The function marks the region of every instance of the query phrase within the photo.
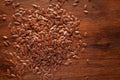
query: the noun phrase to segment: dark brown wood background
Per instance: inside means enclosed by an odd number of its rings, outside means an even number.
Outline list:
[[[88,37],[84,39],[88,44],[87,48],[86,48],[85,52],[80,54],[80,60],[74,61],[74,63],[70,66],[64,67],[64,66],[59,70],[58,71],[55,76],[55,80],[120,80],[120,0],[91,0],[91,2],[88,2],[88,0],[80,0],[79,6],[74,7],[72,6],[73,2],[73,0],[67,0],[69,1],[65,3],[63,7],[69,11],[70,11],[81,20],[81,24],[80,28],[81,32],[82,35],[84,31],[87,31],[88,33]],[[6,47],[3,47],[2,41],[3,41],[1,37],[4,35],[9,35],[9,31],[7,27],[8,23],[11,19],[11,16],[14,10],[10,7],[6,7],[3,3],[4,3],[3,0],[0,0],[0,14],[8,14],[7,21],[5,22],[0,21],[0,54],[2,54],[2,50]],[[48,0],[16,0],[16,2],[20,2],[24,7],[30,8],[32,3],[36,4],[39,4],[40,6],[45,8],[48,6],[49,2]],[[86,15],[83,13],[83,5],[86,4],[87,4],[89,13],[90,14]],[[4,73],[0,73],[0,80],[8,80]],[[25,76],[26,79],[24,80],[37,80],[33,77],[28,75]],[[87,60],[88,58],[89,62],[87,63],[86,59]],[[57,1],[55,0],[51,1],[53,2]],[[2,62],[0,62],[0,65],[2,65]]]

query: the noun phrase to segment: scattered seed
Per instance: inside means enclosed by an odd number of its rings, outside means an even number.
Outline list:
[[[41,7],[35,4],[32,4],[33,8],[38,9]]]
[[[82,11],[86,14],[88,14],[88,11],[86,10]]]
[[[13,2],[13,0],[4,0],[5,2],[6,7],[7,6],[12,4]]]
[[[75,55],[71,56],[75,59],[79,59],[79,56]]]
[[[81,33],[79,31],[75,31],[76,35],[77,34]]]
[[[15,34],[11,36],[13,37],[11,38],[18,38],[20,36],[16,34]]]
[[[74,3],[79,3],[79,0],[74,0]]]
[[[35,67],[36,70],[39,70],[39,67]]]
[[[15,25],[20,25],[20,22],[16,22],[18,21],[14,22]]]
[[[84,32],[84,35],[82,36],[87,37],[88,32]]]
[[[82,48],[81,50],[82,54],[85,50],[85,48]]]
[[[89,59],[86,59],[87,64],[89,64]]]
[[[73,5],[74,7],[78,6],[78,3],[73,3]]]
[[[71,59],[67,59],[68,63],[72,63],[73,61]]]
[[[20,56],[16,56],[19,61],[21,59]]]
[[[14,9],[20,7],[20,3],[13,3],[12,6]]]
[[[1,15],[4,17],[7,17],[7,15],[5,14]]]
[[[35,74],[39,75],[43,72],[38,72]]]
[[[82,44],[85,48],[87,45],[87,43],[82,43]]]
[[[20,48],[20,45],[15,45],[16,48]]]
[[[9,41],[5,41],[3,42],[4,46],[8,47],[10,45]]]
[[[14,63],[14,61],[12,59],[8,60],[12,63]]]
[[[22,63],[26,62],[24,60],[20,60],[21,64]]]
[[[84,6],[84,10],[87,10],[87,6],[88,7],[86,3]]]
[[[10,75],[10,69],[7,69],[7,74]]]
[[[9,55],[13,56],[13,53],[9,52]]]
[[[9,38],[7,36],[3,36],[3,39],[7,40]]]
[[[28,64],[24,62],[25,63],[21,63],[25,66]]]
[[[70,64],[67,62],[65,62],[64,65],[67,66]]]
[[[7,18],[6,17],[2,17],[2,20],[5,21],[6,21]]]
[[[16,77],[15,74],[11,74],[12,77]]]

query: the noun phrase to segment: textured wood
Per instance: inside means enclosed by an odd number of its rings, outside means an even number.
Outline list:
[[[56,73],[55,78],[55,80],[120,80],[120,44],[120,4],[120,0],[91,0],[91,2],[88,2],[88,0],[80,0],[79,6],[74,7],[72,6],[73,0],[67,0],[69,1],[65,3],[63,7],[70,11],[75,15],[81,20],[81,24],[80,28],[81,32],[82,35],[84,31],[87,31],[88,33],[88,37],[84,41],[88,43],[88,47],[86,49],[85,53],[81,53],[80,56],[80,60],[76,61],[70,66],[64,67],[63,65],[62,68]],[[13,13],[13,9],[9,7],[4,6],[3,1],[4,0],[0,0],[0,14],[2,14],[4,13],[9,15],[7,21],[8,22],[3,23],[5,22],[0,21],[0,51],[2,55],[2,50],[5,49],[2,44],[2,40],[1,36],[5,35],[9,35],[9,32],[7,27],[8,23],[11,19],[10,15]],[[16,1],[21,3],[24,7],[30,8],[30,5],[33,3],[38,4],[43,7],[45,8],[48,6],[49,2],[48,0],[16,0]],[[84,4],[87,4],[89,13],[90,14],[86,15],[83,13],[83,8]],[[5,75],[0,74],[0,80],[7,80],[7,78],[3,76]],[[26,80],[36,80],[30,77],[32,77],[32,76],[27,75],[26,78]],[[89,62],[86,61],[88,58]],[[54,0],[51,2],[55,2],[55,0]],[[29,76],[29,79],[27,79],[28,78]]]

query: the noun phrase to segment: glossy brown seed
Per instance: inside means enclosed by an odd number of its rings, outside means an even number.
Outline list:
[[[73,5],[74,7],[78,6],[78,3],[73,3]]]
[[[7,14],[4,14],[1,16],[6,17],[7,17]]]
[[[12,77],[16,77],[16,75],[15,74],[11,74]]]
[[[21,59],[20,56],[16,56],[16,57],[19,61]]]
[[[88,11],[86,10],[82,11],[86,14],[88,14]]]
[[[7,5],[11,5],[13,2],[13,0],[4,0],[5,2],[6,7]]]
[[[71,63],[68,62],[65,62],[64,65],[67,66]]]
[[[67,59],[68,63],[72,64],[70,63],[74,62],[70,59]]]
[[[11,52],[7,53],[11,56],[13,56],[13,53]]]
[[[20,48],[20,45],[15,45],[16,48]]]
[[[14,8],[20,7],[20,3],[13,3],[12,6]]]
[[[9,38],[7,36],[3,36],[3,39],[7,40]]]
[[[89,64],[90,60],[88,59],[86,59],[86,63]]]
[[[35,73],[38,75],[42,74],[42,72],[38,71],[40,72]]]
[[[83,41],[81,40],[79,40],[79,44],[82,45]]]
[[[23,62],[25,63],[21,63],[25,66],[27,66],[27,63]]]
[[[85,48],[82,48],[81,50],[82,54],[85,50]]]
[[[7,74],[10,75],[10,69],[7,69]]]
[[[15,34],[11,36],[13,37],[11,38],[16,38],[20,36],[16,34]]]
[[[9,61],[14,64],[14,62],[11,58]]]
[[[80,57],[76,55],[73,55],[72,58],[77,59],[81,58]]]
[[[20,62],[22,63],[26,62],[25,61],[21,59]]]
[[[74,0],[74,3],[79,3],[79,0]]]
[[[4,46],[8,47],[10,44],[8,41],[5,41],[3,42]]]
[[[35,67],[36,70],[39,70],[39,67]]]
[[[20,25],[20,22],[16,22],[18,21],[14,22],[15,25]]]
[[[87,10],[87,6],[88,7],[86,3],[84,6],[84,10]]]
[[[2,20],[5,21],[8,19],[6,17],[2,17]]]
[[[75,31],[76,34],[79,34],[81,32],[79,31]]]
[[[83,36],[86,37],[87,37],[88,32],[84,32]]]
[[[38,9],[41,7],[35,4],[32,4],[33,8]]]
[[[82,44],[85,48],[87,45],[87,43],[82,43]]]

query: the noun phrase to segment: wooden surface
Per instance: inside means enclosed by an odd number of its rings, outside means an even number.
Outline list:
[[[63,7],[70,11],[75,15],[82,21],[81,24],[80,29],[82,34],[85,31],[89,32],[88,33],[88,37],[84,40],[88,43],[88,47],[86,49],[85,53],[81,53],[80,56],[80,60],[74,62],[71,66],[63,67],[57,72],[55,76],[55,80],[120,80],[120,0],[91,0],[91,2],[88,2],[88,0],[80,0],[79,6],[75,7],[72,6],[73,0],[67,0],[69,1],[65,3]],[[13,9],[9,7],[4,6],[3,1],[4,0],[0,0],[0,14],[2,14],[4,13],[9,15],[7,20],[7,22],[4,22],[0,21],[0,54],[2,54],[2,50],[5,48],[2,45],[2,40],[1,36],[5,35],[9,35],[9,31],[7,27],[8,23],[11,19],[11,17],[9,17],[13,12]],[[38,4],[42,7],[46,8],[48,5],[49,4],[48,0],[16,0],[16,2],[20,2],[24,7],[30,8],[31,4],[33,3]],[[84,4],[88,4],[88,8],[89,14],[87,15],[86,16],[83,12],[83,6]],[[26,80],[35,80],[34,76],[32,79],[32,76],[27,75],[25,76]],[[7,80],[4,75],[0,75],[0,80]],[[89,62],[86,61],[88,58]],[[52,1],[55,2],[55,0]],[[1,61],[0,64],[2,63]]]

